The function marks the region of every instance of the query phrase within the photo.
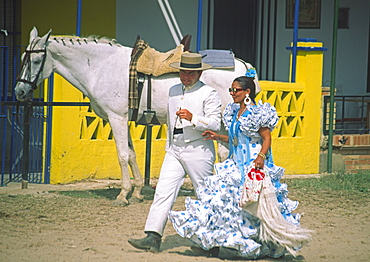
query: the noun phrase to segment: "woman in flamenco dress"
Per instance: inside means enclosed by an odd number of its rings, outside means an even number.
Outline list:
[[[197,254],[228,259],[242,258],[247,259],[255,259],[263,257],[279,258],[290,252],[294,257],[300,248],[311,240],[311,231],[300,227],[300,214],[291,212],[298,207],[298,202],[288,199],[287,185],[279,182],[284,173],[284,169],[274,164],[270,147],[271,143],[271,132],[278,122],[278,117],[275,108],[268,103],[255,103],[255,87],[254,78],[255,73],[254,69],[247,71],[246,76],[237,77],[229,90],[234,102],[227,105],[223,114],[223,122],[229,135],[221,135],[211,131],[205,131],[203,135],[206,139],[217,140],[227,144],[229,148],[229,158],[223,162],[215,164],[215,175],[207,177],[197,191],[198,199],[194,200],[188,197],[185,202],[186,211],[170,211],[169,218],[179,235],[190,240],[197,245],[190,248]]]

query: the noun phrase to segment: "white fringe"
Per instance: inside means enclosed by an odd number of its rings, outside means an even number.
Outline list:
[[[244,209],[253,215],[257,216],[260,220],[260,228],[259,239],[263,242],[271,242],[277,245],[282,246],[296,258],[296,250],[308,243],[312,239],[311,234],[312,230],[305,229],[291,223],[284,219],[281,213],[274,189],[269,176],[266,176],[263,183],[263,188],[258,203],[244,207]]]

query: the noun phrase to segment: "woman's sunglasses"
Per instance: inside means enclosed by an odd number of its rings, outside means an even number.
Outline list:
[[[229,88],[229,90],[228,88],[229,92],[235,93],[239,91],[243,90],[245,89],[239,88]]]

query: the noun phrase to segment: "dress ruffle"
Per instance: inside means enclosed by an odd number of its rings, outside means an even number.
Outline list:
[[[253,216],[239,206],[241,194],[240,180],[240,173],[233,160],[228,159],[223,162],[215,164],[216,174],[205,179],[203,186],[199,186],[197,190],[198,199],[194,200],[189,197],[185,200],[186,211],[170,211],[169,218],[179,235],[183,237],[187,238],[204,249],[209,250],[214,247],[228,247],[237,248],[241,257],[252,259],[264,256],[268,256],[276,258],[282,256],[286,250],[270,243],[259,243],[258,236],[260,222],[258,218]],[[275,182],[275,191],[282,209],[281,211],[289,222],[299,225],[299,216],[288,212],[293,210],[298,206],[298,202],[287,199],[287,185],[278,183],[285,169],[275,166],[271,169],[267,168],[269,175]]]
[[[239,206],[242,190],[242,169],[239,164],[247,168],[257,156],[262,144],[262,140],[257,132],[260,127],[267,127],[272,130],[276,125],[278,119],[275,108],[268,104],[260,104],[249,108],[250,113],[239,118],[241,132],[237,133],[239,144],[235,147],[233,158],[214,165],[215,175],[207,177],[197,190],[197,201],[188,197],[185,204],[186,211],[170,211],[169,218],[179,235],[187,238],[204,249],[209,250],[214,247],[228,247],[237,249],[239,258],[253,259],[265,256],[279,258],[287,252],[286,248],[271,242],[261,241],[259,237],[261,226],[260,219]],[[273,163],[272,155],[268,154],[265,164],[265,169],[273,187],[272,192],[275,192],[278,208],[284,219],[294,225],[300,225],[300,214],[291,213],[298,207],[298,201],[289,200],[287,185],[280,182],[285,170]],[[228,130],[231,125],[236,125],[233,119],[239,108],[239,104],[230,104],[225,108],[223,120]]]
[[[239,120],[241,123],[241,130],[246,136],[251,137],[259,137],[258,130],[262,127],[267,127],[272,131],[275,127],[279,119],[277,115],[275,107],[267,103],[263,104],[260,100],[256,106],[249,106],[247,111],[250,111],[250,114],[240,116]],[[230,126],[233,120],[233,116],[239,111],[240,105],[235,103],[231,103],[226,106],[223,115],[223,121],[227,131]]]

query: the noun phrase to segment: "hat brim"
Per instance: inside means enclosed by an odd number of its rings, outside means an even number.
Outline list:
[[[194,70],[192,71],[201,70],[205,70],[213,68],[211,67],[213,66],[206,63],[202,63],[202,67],[198,68],[194,68],[182,67],[180,66],[181,62],[174,62],[170,64],[171,67],[176,68],[182,70]]]

